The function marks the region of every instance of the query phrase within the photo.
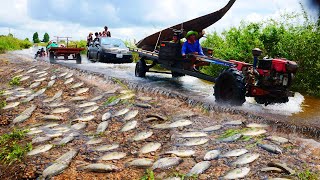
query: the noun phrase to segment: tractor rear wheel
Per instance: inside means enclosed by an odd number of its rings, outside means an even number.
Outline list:
[[[230,68],[222,72],[216,80],[216,82],[214,88],[214,94],[217,102],[220,103],[225,103],[233,105],[242,105],[245,101],[245,97],[246,91],[244,79],[242,73],[238,71],[238,70],[234,68]]]
[[[146,76],[147,68],[146,62],[144,60],[140,60],[136,63],[135,72],[135,76],[138,77],[144,77]]]

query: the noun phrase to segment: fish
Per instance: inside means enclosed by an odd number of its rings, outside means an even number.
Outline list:
[[[46,115],[42,117],[44,120],[55,120],[60,121],[58,120],[63,120],[64,118],[60,116],[50,115]]]
[[[142,108],[151,108],[153,107],[149,104],[141,103],[134,103],[135,106]]]
[[[2,108],[4,110],[11,109],[18,106],[19,104],[20,106],[20,102],[13,102],[6,105],[6,106]]]
[[[174,128],[188,126],[192,124],[193,123],[189,120],[187,120],[181,119],[183,120],[179,120],[174,122],[169,125],[170,128]]]
[[[282,154],[282,150],[278,146],[269,144],[257,144],[258,147],[260,147],[265,150],[272,153],[277,154]]]
[[[242,134],[235,134],[229,137],[224,138],[219,140],[221,142],[232,142],[236,141],[242,137]]]
[[[38,96],[42,95],[46,90],[46,88],[45,88],[38,90],[33,96],[37,97]]]
[[[267,164],[269,167],[276,167],[281,169],[286,173],[292,175],[294,175],[296,173],[295,170],[294,170],[290,168],[285,164],[283,163],[271,162]]]
[[[65,103],[57,102],[59,103],[52,103],[48,105],[48,106],[53,108],[58,107],[65,105]]]
[[[181,144],[177,144],[177,146],[196,146],[205,144],[210,140],[206,138],[195,138],[193,139],[187,140],[187,141]]]
[[[55,161],[55,163],[70,164],[73,158],[78,154],[79,150],[71,149],[71,150],[64,154]]]
[[[274,172],[281,173],[284,171],[282,169],[275,167],[266,167],[259,170],[262,172]]]
[[[122,90],[121,89],[120,94],[132,94],[134,92],[131,90]]]
[[[90,115],[88,116],[84,116],[76,119],[73,121],[81,121],[85,122],[93,120],[95,117],[94,115]]]
[[[242,133],[242,135],[247,136],[257,136],[263,134],[265,134],[267,131],[263,129],[252,129],[254,130],[249,130]]]
[[[105,173],[118,171],[120,170],[117,166],[110,164],[97,163],[95,164],[90,164],[86,166],[79,168],[77,169],[79,170],[83,170],[93,172]]]
[[[26,103],[32,101],[35,97],[36,96],[32,95],[30,96],[27,98],[26,98],[23,100],[21,101]]]
[[[61,132],[54,132],[56,133],[50,133],[45,135],[52,138],[56,138],[59,137],[63,135]]]
[[[43,137],[39,136],[41,137],[37,137],[33,139],[32,140],[32,144],[39,144],[50,140],[53,138],[45,136]]]
[[[36,82],[42,82],[46,80],[48,78],[42,78],[34,80]]]
[[[102,115],[102,121],[106,121],[110,119],[112,115],[111,114],[110,112],[106,112],[106,113]]]
[[[54,76],[51,76],[50,80],[54,80],[58,77],[56,75],[52,75]]]
[[[266,128],[270,126],[266,124],[265,124],[251,123],[246,125],[248,128]]]
[[[25,134],[30,135],[38,134],[43,132],[43,130],[37,129],[33,129],[35,130],[31,130],[27,133]]]
[[[98,144],[102,142],[102,139],[100,139],[92,138],[91,140],[87,141],[87,143],[85,144],[89,145]]]
[[[82,88],[80,89],[74,94],[79,95],[85,93],[89,91],[89,88]]]
[[[152,117],[148,118],[147,118],[143,120],[143,122],[147,122],[154,121],[158,120],[158,118]]]
[[[152,99],[152,97],[145,97],[142,96],[138,97],[139,100],[144,101],[151,101]]]
[[[109,151],[119,148],[119,144],[108,144],[110,145],[105,145],[97,147],[93,150],[101,152],[105,151]]]
[[[26,94],[17,94],[16,97],[21,98],[22,97],[26,97],[28,95]]]
[[[95,111],[99,109],[99,106],[93,106],[88,108],[83,111],[83,114],[87,114]]]
[[[230,125],[234,126],[238,125],[242,125],[244,123],[240,120],[235,120],[237,121],[230,121],[223,124],[226,125]]]
[[[235,166],[238,165],[243,165],[248,164],[254,161],[260,157],[260,155],[255,153],[247,153],[245,154],[244,154],[237,158],[237,159],[231,164]]]
[[[57,123],[51,123],[46,125],[45,124],[44,128],[50,128],[55,127],[61,125]]]
[[[138,115],[139,111],[138,110],[135,110],[128,112],[123,119],[125,121],[126,121],[130,120],[134,118]]]
[[[66,127],[55,127],[55,128],[51,130],[59,132],[63,133],[71,131],[70,130],[70,128]]]
[[[152,128],[159,129],[169,129],[170,127],[170,123],[165,123],[161,124],[156,124],[152,126]]]
[[[108,153],[102,156],[100,159],[105,161],[114,160],[118,160],[123,158],[126,157],[126,153],[122,152],[111,152],[109,153]]]
[[[19,99],[19,97],[14,96],[16,97],[11,96],[11,97],[6,98],[6,102],[18,100],[16,99]]]
[[[66,72],[61,74],[57,77],[62,77],[67,75],[69,73]]]
[[[141,132],[135,135],[132,139],[134,141],[139,141],[144,140],[152,136],[153,134],[153,132],[151,131],[144,131],[142,132]]]
[[[171,167],[176,166],[183,162],[183,159],[182,159],[178,157],[169,157],[165,158],[162,158],[158,160],[153,164],[151,168],[152,170],[159,169],[167,169]]]
[[[126,164],[125,166],[127,167],[132,166],[139,167],[143,168],[150,167],[153,165],[154,160],[146,158],[141,158],[139,159],[135,159],[127,163]]]
[[[79,88],[80,87],[84,85],[84,83],[82,82],[78,82],[80,83],[77,83],[70,87],[73,89]]]
[[[97,128],[96,132],[97,134],[105,132],[106,128],[107,129],[109,122],[110,121],[104,121],[100,123]]]
[[[27,74],[30,73],[37,71],[37,69],[33,68],[31,69],[26,72]]]
[[[105,95],[102,95],[95,97],[90,100],[91,101],[96,101],[101,100],[104,96]]]
[[[136,128],[137,124],[137,121],[131,121],[127,123],[122,127],[123,128],[119,131],[123,132],[126,132],[131,130],[135,128]]]
[[[215,126],[211,126],[203,129],[202,131],[207,132],[217,131],[218,130],[222,128],[222,125],[213,125]]]
[[[1,95],[4,96],[5,96],[13,94],[15,92],[10,91],[6,91]]]
[[[42,83],[40,82],[36,82],[34,83],[33,83],[28,87],[32,89],[37,87]]]
[[[290,141],[287,139],[282,137],[276,136],[270,136],[266,138],[268,140],[282,144],[284,143],[288,143]]]
[[[165,121],[169,120],[168,119],[168,118],[158,114],[149,114],[145,117],[150,118],[154,118],[152,117]]]
[[[44,73],[38,76],[40,78],[44,77],[48,75],[48,73]]]
[[[186,132],[188,133],[184,133],[175,135],[175,137],[184,138],[192,138],[207,137],[208,135],[208,134],[201,132]]]
[[[48,151],[54,146],[50,144],[48,144],[46,145],[38,146],[34,148],[34,149],[27,153],[28,156],[31,156],[41,153]]]
[[[72,101],[82,101],[87,99],[87,97],[83,96],[76,96],[70,99]]]
[[[20,69],[15,72],[16,73],[20,73],[24,71],[24,69]]]
[[[52,112],[52,114],[59,114],[68,112],[71,110],[68,108],[56,108],[58,109],[54,109]]]
[[[73,75],[73,73],[70,73],[68,74],[63,78],[67,79],[71,78]]]
[[[52,98],[54,100],[55,100],[61,97],[63,93],[63,90],[59,90]]]
[[[126,109],[122,109],[116,112],[113,116],[114,117],[120,116],[125,114],[130,111],[129,109],[125,108]]]
[[[156,151],[161,147],[161,143],[159,143],[151,142],[146,144],[140,149],[139,153],[140,151],[140,154],[145,154]]]
[[[20,81],[21,82],[28,80],[30,77],[31,76],[25,76],[21,78]]]
[[[210,168],[211,164],[211,162],[209,161],[204,161],[197,163],[189,172],[188,174],[187,172],[187,176],[189,176],[201,174],[206,171],[206,170]]]
[[[135,94],[127,94],[120,96],[119,99],[122,100],[133,99],[131,98],[135,97]]]
[[[77,130],[81,130],[85,128],[86,128],[87,124],[86,122],[81,122],[77,123],[71,126],[71,128]]]
[[[243,178],[249,174],[250,170],[250,168],[248,167],[240,167],[242,168],[237,168],[232,170],[228,172],[227,173],[224,177],[223,175],[223,179],[228,180],[238,179]]]
[[[229,151],[219,157],[237,157],[242,155],[248,152],[248,150],[244,149],[237,149]]]
[[[57,144],[58,145],[63,145],[68,143],[74,140],[74,136],[69,136],[71,135],[67,136],[60,140]]]
[[[82,108],[96,105],[98,103],[92,102],[85,102],[87,103],[83,103],[77,106],[80,108]]]
[[[115,100],[105,106],[114,106],[118,104],[121,100],[119,99],[115,99]]]
[[[48,73],[45,71],[41,71],[36,73],[34,74],[36,75],[40,75],[41,74]]]
[[[51,87],[55,84],[55,80],[51,80],[48,84],[47,87]]]
[[[33,105],[32,106],[28,108],[24,111],[17,117],[11,122],[14,124],[24,122],[26,120],[31,117],[32,113],[34,112],[37,107],[38,106]]]
[[[215,159],[218,158],[221,153],[219,150],[210,150],[212,151],[208,151],[205,155],[203,159],[205,160],[203,161],[210,161]]]
[[[66,85],[72,83],[74,80],[74,78],[70,78],[68,79],[63,83]]]
[[[193,150],[175,150],[171,151],[167,151],[163,154],[173,154],[179,157],[189,157],[194,155],[195,153],[195,151]]]

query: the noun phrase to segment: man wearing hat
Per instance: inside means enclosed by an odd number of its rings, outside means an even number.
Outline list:
[[[183,44],[182,49],[182,51],[181,52],[183,57],[186,57],[187,54],[200,55],[204,56],[204,54],[201,46],[199,42],[199,40],[197,40],[198,33],[194,31],[190,31],[186,34],[185,38],[188,40]],[[198,71],[199,71],[198,68],[200,66],[207,65],[207,63],[204,64],[200,63],[196,63],[196,62],[195,58],[191,58],[193,59],[192,61],[193,67],[192,65],[193,70]]]

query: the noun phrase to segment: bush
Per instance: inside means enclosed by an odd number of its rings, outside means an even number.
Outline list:
[[[32,44],[31,42],[26,40],[22,40],[15,38],[11,36],[0,36],[0,54],[3,53],[7,52],[5,51],[17,50],[29,48],[33,45]]]

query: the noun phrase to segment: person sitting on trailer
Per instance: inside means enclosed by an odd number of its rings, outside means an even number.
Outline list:
[[[91,32],[90,32],[88,37],[87,38],[87,45],[88,47],[93,40],[93,36],[92,38],[93,33]]]
[[[99,41],[99,33],[97,32],[95,32],[95,39],[92,41],[96,42],[94,41]]]
[[[106,35],[108,36],[106,37],[111,37],[111,35],[110,31],[107,31]]]
[[[99,37],[102,37],[102,32],[99,32]]]
[[[106,33],[107,37],[111,37],[111,34],[109,30],[108,32],[108,27],[106,26],[105,25],[104,30]],[[109,35],[108,36],[108,34],[109,34]]]
[[[194,55],[198,55],[205,56],[203,52],[202,48],[199,42],[196,37],[198,36],[198,33],[194,31],[190,31],[186,34],[185,38],[188,40],[183,44],[181,52],[183,57],[186,58],[186,55],[189,54]],[[196,71],[199,71],[199,67],[201,66],[208,65],[208,63],[206,62],[197,62],[195,57],[194,57],[190,59],[192,63],[192,69]]]
[[[47,46],[47,50],[48,49],[52,47],[59,47],[59,46],[55,41],[51,41],[53,42],[51,43]]]

